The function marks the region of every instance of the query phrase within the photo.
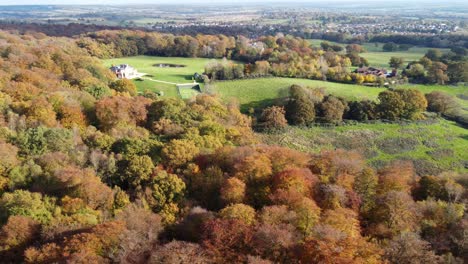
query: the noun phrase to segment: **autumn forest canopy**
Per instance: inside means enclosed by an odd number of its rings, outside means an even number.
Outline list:
[[[385,82],[382,78],[350,72],[347,68],[366,65],[359,46],[351,46],[341,52],[329,47],[312,47],[307,40],[287,35],[265,36],[255,39],[217,35],[177,35],[125,30],[105,30],[70,37],[50,37],[40,33],[0,32],[0,262],[17,263],[338,263],[464,263],[467,253],[468,220],[466,206],[468,180],[466,170],[444,171],[434,174],[417,172],[414,163],[408,160],[396,160],[379,167],[371,166],[358,151],[337,149],[309,153],[265,143],[258,134],[264,132],[279,133],[288,125],[303,127],[317,123],[339,125],[345,119],[361,122],[370,120],[413,121],[426,119],[429,113],[465,122],[454,97],[442,92],[424,93],[416,89],[389,89],[379,93],[377,100],[349,100],[325,93],[322,88],[293,85],[281,102],[249,115],[242,113],[237,102],[224,100],[214,94],[202,93],[188,100],[161,96],[149,91],[138,91],[133,81],[117,78],[99,59],[141,55],[217,58],[232,59],[208,64],[203,77],[206,85],[213,81],[270,76],[314,79],[356,84]],[[455,51],[443,54],[433,51],[406,68],[406,78],[418,83],[465,83],[468,77],[466,55]]]

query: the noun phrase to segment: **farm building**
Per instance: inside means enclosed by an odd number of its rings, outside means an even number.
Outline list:
[[[357,69],[353,72],[358,73],[364,75],[374,75],[378,77],[387,77],[387,70],[383,69],[379,69],[371,67],[362,67]]]
[[[113,65],[110,69],[116,76],[117,78],[121,79],[125,78],[126,79],[131,79],[137,77],[138,77],[138,71],[134,68],[127,64],[120,64],[122,65],[115,66]]]

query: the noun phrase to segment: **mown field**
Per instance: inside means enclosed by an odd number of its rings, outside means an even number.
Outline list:
[[[441,119],[403,124],[389,124],[381,123],[352,125],[333,127],[312,127],[308,128],[290,127],[284,132],[279,134],[259,134],[265,143],[284,146],[307,152],[316,153],[323,149],[333,150],[337,148],[355,150],[362,154],[373,167],[380,167],[394,160],[409,160],[413,161],[418,172],[422,174],[437,174],[443,170],[452,170],[468,173],[468,130],[461,127],[453,122]]]
[[[345,84],[321,81],[305,79],[283,78],[263,78],[227,81],[218,81],[214,86],[214,91],[225,100],[234,99],[238,100],[243,110],[253,107],[253,108],[262,107],[271,104],[276,99],[288,96],[288,90],[291,85],[295,84],[317,88],[324,88],[327,93],[341,96],[350,100],[365,99],[374,100],[377,96],[385,88],[368,87],[349,84]]]
[[[283,78],[260,78],[256,79],[250,79],[230,81],[219,81],[214,85],[216,93],[226,100],[235,99],[239,102],[243,111],[252,107],[255,108],[262,107],[274,103],[275,99],[288,96],[288,88],[294,84],[316,88],[324,88],[327,93],[343,97],[349,100],[362,100],[364,99],[375,100],[380,92],[384,91],[385,88],[372,87],[350,84],[345,84],[305,79]],[[455,96],[460,105],[468,112],[468,101],[461,98],[468,98],[468,86],[432,85],[415,85],[409,84],[399,86],[396,88],[412,88],[420,90],[424,93],[428,93],[435,90],[442,91]]]
[[[404,58],[406,63],[418,60],[423,57],[429,48],[425,47],[413,47],[406,51],[387,52],[383,52],[382,49],[383,43],[365,43],[362,45],[366,50],[366,52],[359,54],[363,57],[366,58],[371,66],[390,69],[388,64],[391,57],[400,57]],[[314,39],[310,39],[309,42],[318,47],[323,40]],[[329,42],[338,45],[345,47],[347,44],[343,44],[334,42]],[[449,50],[443,49],[439,49],[445,52]]]
[[[149,78],[156,80],[174,83],[189,83],[193,81],[192,77],[195,72],[202,73],[204,70],[204,66],[213,59],[195,58],[165,57],[147,56],[133,56],[135,57],[118,58],[114,59],[104,60],[105,66],[110,67],[111,65],[128,64],[137,69],[141,73],[146,73]],[[178,97],[177,87],[173,84],[161,83],[145,79],[143,80],[134,80],[137,86],[139,91],[145,91],[147,90],[157,92],[162,91],[166,97]],[[176,68],[172,67],[167,67],[163,68],[154,66],[156,64],[174,64],[185,66]]]

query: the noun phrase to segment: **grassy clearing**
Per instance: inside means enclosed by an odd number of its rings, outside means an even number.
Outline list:
[[[251,107],[256,108],[271,104],[275,99],[287,96],[289,87],[294,84],[313,87],[320,87],[325,88],[326,92],[332,94],[341,96],[350,100],[365,99],[375,100],[377,96],[385,88],[378,88],[347,84],[336,83],[321,81],[304,79],[284,78],[260,78],[256,79],[250,79],[230,81],[220,81],[215,84],[215,91],[224,99],[228,100],[234,98],[241,104],[241,107],[244,111]]]
[[[453,170],[461,172],[468,172],[468,151],[468,131],[453,122],[439,119],[433,122],[413,123],[403,125],[378,123],[374,124],[361,124],[328,128],[320,127],[303,128],[297,127],[290,127],[282,134],[259,134],[263,141],[271,144],[285,146],[307,152],[316,153],[323,149],[333,149],[340,148],[359,151],[370,164],[376,167],[382,166],[393,160],[414,160],[418,172],[422,174],[436,174],[442,170]]]
[[[215,84],[215,91],[224,99],[229,100],[234,98],[240,103],[243,111],[252,107],[255,108],[267,106],[275,102],[275,99],[286,97],[288,94],[288,89],[291,85],[296,84],[317,88],[320,87],[324,88],[327,93],[343,97],[349,100],[362,100],[364,99],[375,100],[380,92],[384,91],[386,88],[369,87],[351,84],[345,84],[305,79],[283,78],[259,78],[255,79],[250,79],[230,81],[220,81]],[[457,97],[457,100],[464,109],[468,109],[468,100],[461,99],[461,95],[468,96],[468,86],[432,85],[418,85],[408,84],[399,86],[396,88],[410,88],[417,89],[424,93],[428,93],[435,90],[442,91]]]
[[[132,57],[129,57],[104,60],[105,65],[110,67],[113,63],[114,65],[121,64],[128,64],[137,69],[139,72],[146,73],[153,76],[153,79],[177,83],[186,83],[192,81],[192,77],[195,72],[202,73],[206,64],[213,59],[197,58],[164,57],[150,56],[136,56]],[[154,66],[156,64],[173,64],[182,65],[186,66],[177,68],[169,67],[162,68]]]
[[[414,47],[407,51],[391,52],[384,52],[380,51],[376,52],[367,52],[360,54],[362,57],[366,58],[371,66],[383,68],[389,68],[389,62],[391,57],[400,57],[405,59],[405,63],[408,63],[412,61],[417,61],[425,55],[427,48]]]

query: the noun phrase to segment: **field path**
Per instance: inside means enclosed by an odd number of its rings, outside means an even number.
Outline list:
[[[177,85],[177,83],[169,82],[165,81],[157,80],[147,77],[139,77],[142,79],[151,81],[161,83],[169,84],[173,85]]]

